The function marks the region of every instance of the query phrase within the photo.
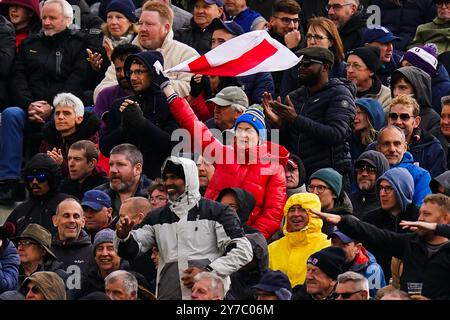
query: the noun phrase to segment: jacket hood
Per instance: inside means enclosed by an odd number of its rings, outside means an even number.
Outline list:
[[[358,158],[355,163],[355,168],[359,162],[366,162],[373,166],[377,168],[377,173],[376,177],[378,178],[386,172],[390,168],[389,163],[385,156],[380,152],[374,150],[370,150],[362,153]],[[355,171],[355,182],[356,180],[356,169]]]
[[[236,197],[238,202],[239,208],[237,212],[242,225],[246,224],[249,217],[254,208],[256,203],[255,199],[251,193],[243,189],[239,188],[224,188],[219,194],[216,201],[220,202],[223,196],[228,193],[233,193]]]
[[[378,131],[384,126],[385,118],[385,114],[383,108],[379,102],[377,100],[369,98],[361,98],[355,100],[355,104],[364,110],[367,114],[368,115],[372,125],[376,131]]]
[[[50,189],[48,194],[53,194],[58,192],[60,183],[62,178],[62,174],[60,166],[51,158],[46,154],[42,153],[38,153],[30,159],[30,160],[25,166],[23,173],[24,178],[28,175],[33,173],[34,171],[41,170],[46,171],[51,174],[49,174],[49,181],[48,179]],[[26,186],[29,191],[31,191],[28,182]]]
[[[132,62],[137,59],[144,63],[149,72],[150,76],[155,71],[153,65],[158,62],[160,63],[163,68],[164,64],[164,60],[161,52],[152,50],[143,51],[136,54],[132,54],[127,57],[124,63],[124,71],[126,75],[130,69]],[[159,89],[159,86],[155,84],[151,80],[151,87],[155,90]],[[129,76],[126,76],[128,80],[131,84]]]
[[[253,255],[253,256],[257,258],[258,264],[258,272],[261,274],[268,270],[268,265],[269,260],[268,253],[268,249],[267,242],[263,235],[260,233],[253,233],[251,234],[245,234],[246,238],[250,241],[252,247]]]
[[[290,154],[289,156],[289,160],[292,160],[297,164],[299,173],[299,182],[296,188],[303,186],[306,182],[306,171],[303,162],[298,156],[294,154]]]
[[[177,165],[181,165],[182,166],[185,178],[185,190],[183,194],[179,198],[174,201],[169,200],[170,206],[172,210],[176,213],[186,212],[196,205],[201,198],[201,195],[199,190],[200,186],[199,181],[197,165],[193,160],[185,158],[173,156],[169,156],[164,162],[161,169],[161,175],[163,179],[163,173],[166,166],[169,161]]]
[[[41,271],[34,273],[25,279],[21,287],[22,291],[30,281],[40,289],[46,300],[66,300],[66,294],[64,281],[61,278],[57,273],[48,271]]]
[[[413,178],[406,168],[402,168],[397,167],[388,170],[381,176],[377,179],[377,193],[379,190],[381,180],[387,180],[391,186],[394,190],[398,200],[400,203],[401,211],[405,212],[408,205],[412,203],[413,196],[414,192],[414,182]]]
[[[61,241],[56,235],[52,240],[52,246],[59,247],[67,247],[71,246],[72,247],[84,245],[90,245],[91,243],[91,237],[86,231],[82,229],[78,238],[70,241]]]
[[[286,229],[287,219],[287,214],[290,208],[295,205],[300,205],[303,209],[313,209],[321,212],[321,203],[319,198],[316,194],[310,193],[301,193],[292,195],[287,201],[284,207],[284,222],[283,231],[286,235],[288,233]],[[322,219],[314,215],[308,210],[307,211],[309,221],[307,226],[297,233],[321,233],[321,230],[323,223]]]
[[[391,96],[393,96],[393,84],[397,82],[399,77],[405,77],[412,86],[414,90],[414,97],[418,102],[421,108],[432,107],[431,99],[432,95],[431,90],[431,77],[424,71],[416,67],[412,66],[406,66],[398,69],[392,73],[391,82]]]
[[[446,171],[440,175],[432,179],[430,183],[430,187],[432,191],[432,193],[439,193],[438,189],[439,185],[442,185],[445,189],[445,195],[450,196],[450,170]]]
[[[84,140],[89,138],[96,134],[100,128],[101,122],[95,114],[91,112],[85,112],[83,118],[82,122],[77,126],[75,133],[69,136],[65,137],[65,140],[72,140],[70,141],[79,140]],[[56,129],[54,119],[43,126],[42,131],[45,139],[50,142],[55,142],[59,139],[61,139],[61,135],[59,133]]]
[[[0,0],[0,5],[5,5],[9,6],[13,5],[17,5],[25,7],[31,10],[35,13],[38,18],[40,18],[40,11],[39,0],[2,0],[1,2]]]

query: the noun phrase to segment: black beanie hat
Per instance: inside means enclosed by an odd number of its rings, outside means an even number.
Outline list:
[[[335,247],[327,247],[311,255],[307,261],[307,263],[311,264],[319,268],[323,272],[328,275],[331,279],[336,280],[339,274],[343,273],[343,266],[345,262],[346,255],[342,248]]]
[[[347,57],[347,60],[350,55],[355,55],[362,59],[363,61],[370,70],[375,73],[377,70],[380,64],[380,50],[378,47],[374,46],[365,46],[363,47],[357,48],[349,52],[349,53]]]
[[[164,175],[168,173],[171,173],[184,180],[185,182],[185,176],[183,166],[180,164],[176,164],[173,162],[169,160],[166,164],[163,170],[163,177],[162,177],[164,180]]]

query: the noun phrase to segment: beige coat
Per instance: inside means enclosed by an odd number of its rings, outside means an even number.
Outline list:
[[[391,101],[391,90],[387,87],[383,85],[382,84],[380,91],[376,94],[368,94],[363,97],[366,98],[371,98],[377,100],[382,106],[385,113],[389,112],[389,105]]]
[[[164,61],[164,69],[172,68],[180,63],[193,57],[198,57],[199,55],[196,50],[180,42],[173,39],[173,31],[171,30],[167,35],[160,49],[156,49],[163,55]],[[178,73],[172,73],[168,74],[172,85],[177,93],[182,97],[189,95],[190,89],[190,80],[193,74],[180,72]],[[105,78],[97,86],[94,91],[94,102],[95,104],[99,92],[105,88],[117,85],[118,83],[116,77],[114,64],[111,64],[105,74]],[[133,40],[132,44],[134,44],[145,50],[139,43],[139,36]]]

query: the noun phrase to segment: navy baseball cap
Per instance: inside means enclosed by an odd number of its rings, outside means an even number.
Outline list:
[[[96,211],[100,211],[103,207],[109,208],[112,207],[111,203],[111,199],[109,195],[102,191],[98,190],[90,190],[86,192],[85,191],[81,204],[84,207],[88,207]]]
[[[213,27],[214,25],[214,30],[223,29],[225,29],[230,33],[236,36],[237,36],[241,35],[245,33],[243,29],[240,25],[233,21],[224,21],[219,18],[215,18],[212,23]]]
[[[353,242],[355,241],[349,237],[345,234],[340,231],[339,231],[337,227],[334,227],[333,230],[328,237],[329,240],[335,236],[339,238],[344,244],[347,244]]]
[[[219,7],[223,7],[224,5],[224,4],[223,0],[203,0],[206,4],[211,5],[211,4],[215,4]],[[196,3],[198,1],[196,0],[191,0],[192,3]]]
[[[363,35],[363,43],[379,42],[382,43],[392,43],[390,42],[401,40],[399,37],[395,36],[394,35],[390,30],[385,27],[378,25],[373,25],[366,29],[366,30]]]

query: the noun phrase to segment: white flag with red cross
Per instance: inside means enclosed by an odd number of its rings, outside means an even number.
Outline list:
[[[205,75],[228,76],[242,76],[249,75],[261,72],[271,72],[284,70],[296,65],[300,60],[297,56],[281,43],[274,39],[264,30],[258,30],[243,34],[228,41],[213,49],[202,56],[193,58],[183,62],[176,66],[164,71],[167,72],[186,72]]]

